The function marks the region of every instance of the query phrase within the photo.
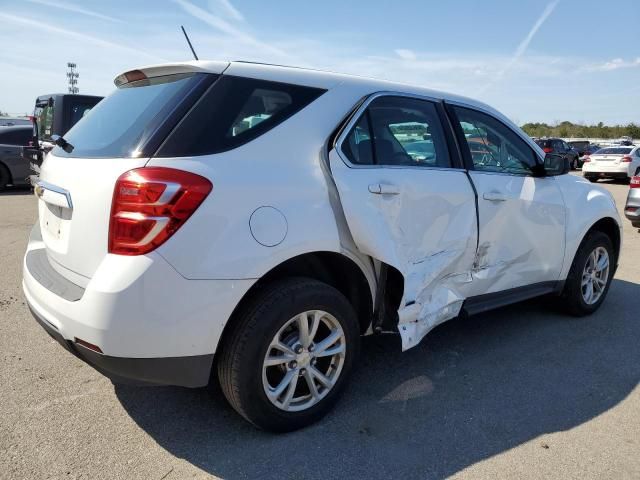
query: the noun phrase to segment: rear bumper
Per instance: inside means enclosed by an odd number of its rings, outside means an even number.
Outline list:
[[[50,336],[68,351],[94,368],[101,373],[117,383],[129,383],[139,385],[169,385],[189,387],[201,387],[208,384],[214,354],[185,357],[150,358],[136,358],[114,357],[98,353],[64,338],[60,332],[51,324],[38,315],[31,307],[31,314]]]
[[[628,164],[624,164],[612,166],[596,165],[592,165],[591,163],[583,164],[582,170],[584,177],[594,177],[605,178],[624,179],[630,177]]]
[[[47,267],[46,251],[34,252],[45,248],[36,228],[31,236],[23,265],[23,291],[29,307],[40,324],[64,347],[106,375],[115,379],[119,377],[146,383],[191,386],[201,386],[207,383],[213,358],[224,327],[236,306],[255,280],[187,280],[179,274],[157,253],[133,257],[106,255],[93,276],[80,287],[63,282],[53,262]],[[104,354],[95,352],[76,343],[76,338],[97,346]]]

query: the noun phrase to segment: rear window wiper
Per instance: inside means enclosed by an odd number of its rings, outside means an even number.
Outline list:
[[[55,135],[51,135],[51,138],[55,144],[56,145],[62,148],[65,152],[70,153],[74,150],[74,146],[65,140],[63,136],[57,135],[53,134]]]

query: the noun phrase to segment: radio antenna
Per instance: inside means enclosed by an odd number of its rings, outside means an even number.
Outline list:
[[[190,40],[184,27],[181,24],[181,28],[187,42],[195,59],[195,60],[199,60],[199,59],[194,49]]]

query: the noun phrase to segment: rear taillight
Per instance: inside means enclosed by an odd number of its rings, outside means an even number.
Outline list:
[[[628,163],[632,162],[632,160],[631,156],[623,156],[621,160],[622,163]]]
[[[630,188],[640,188],[640,176],[635,176],[631,178],[630,184]]]
[[[543,151],[546,153],[552,153],[553,151],[553,149],[549,147],[545,147],[544,149],[543,147]]]
[[[177,231],[195,211],[212,190],[211,182],[202,176],[176,169],[160,167],[138,168],[127,172],[118,178],[114,191],[111,212],[109,234],[109,253],[124,255],[138,255],[150,252],[163,243]]]
[[[589,155],[585,155],[583,158],[583,163],[587,163],[591,161],[590,157]]]

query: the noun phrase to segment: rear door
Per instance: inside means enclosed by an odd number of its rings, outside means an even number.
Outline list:
[[[39,219],[42,236],[51,266],[75,283],[83,285],[91,278],[108,251],[108,237],[111,205],[115,184],[119,176],[131,169],[144,166],[170,130],[217,76],[200,73],[178,73],[145,78],[138,71],[136,80],[121,84],[118,89],[95,107],[64,136],[70,146],[66,150],[56,146],[43,162],[36,192],[39,197]]]
[[[399,270],[404,277],[404,292],[399,311],[399,327],[405,349],[415,345],[434,326],[458,314],[469,279],[468,273],[472,265],[477,239],[474,192],[464,170],[457,165],[457,155],[449,148],[453,140],[442,125],[442,106],[436,102],[418,98],[389,95],[377,95],[370,98],[356,113],[330,153],[330,167],[351,234],[360,251]],[[418,142],[418,149],[411,145]]]
[[[563,263],[565,246],[565,208],[563,199],[555,177],[535,177],[536,165],[539,161],[535,152],[523,138],[500,120],[489,114],[460,106],[449,106],[460,144],[467,145],[463,152],[470,175],[478,194],[479,234],[479,246],[473,269],[472,295],[479,295],[558,280]],[[484,144],[487,153],[481,158],[472,153],[477,142]]]

